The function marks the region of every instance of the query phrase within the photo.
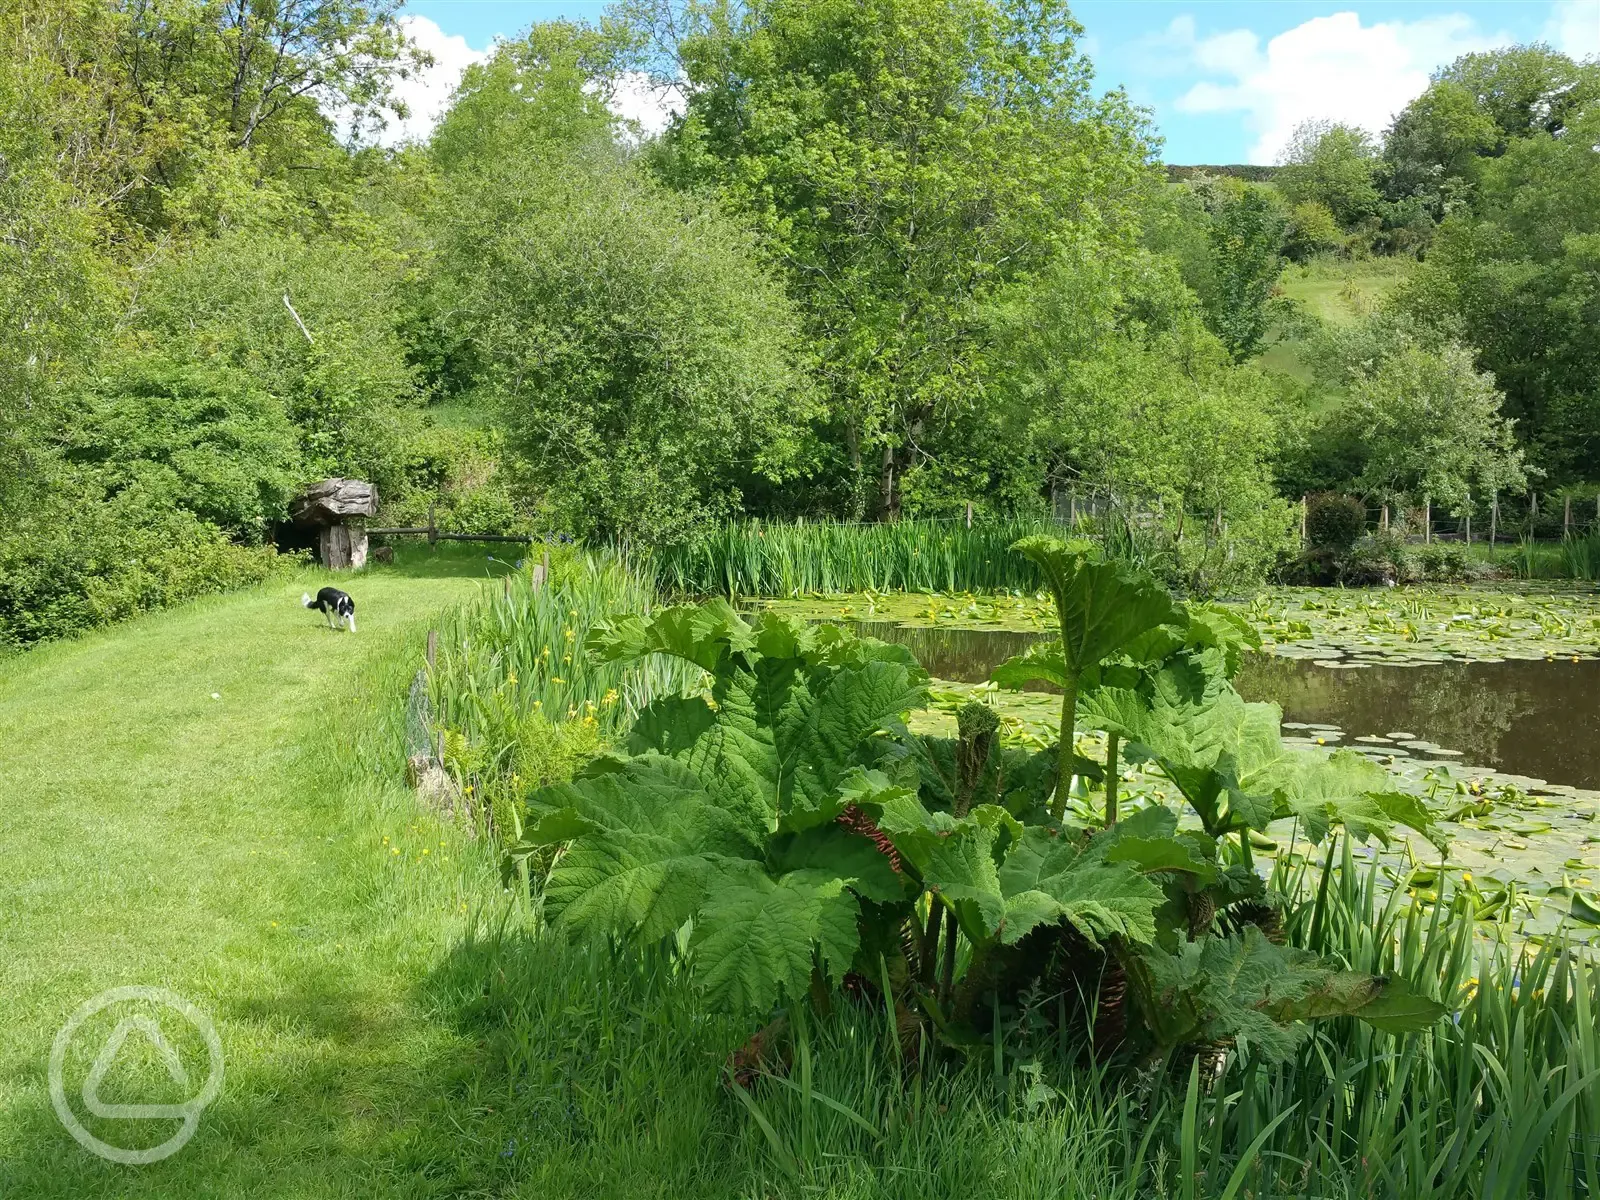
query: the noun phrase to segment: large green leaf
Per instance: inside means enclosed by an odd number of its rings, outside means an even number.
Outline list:
[[[804,623],[767,613],[754,630],[723,614],[699,621],[674,608],[647,624],[618,625],[627,631],[606,644],[619,654],[622,648],[660,653],[660,646],[715,668],[710,698],[673,696],[655,699],[640,716],[627,742],[630,752],[667,755],[684,763],[704,781],[706,790],[730,809],[764,814],[769,822],[796,829],[836,815],[830,804],[845,776],[872,758],[870,742],[878,734],[902,730],[902,714],[926,703],[925,674],[901,649],[836,634],[827,637]],[[717,650],[692,640],[696,635],[722,648]]]
[[[1013,944],[1038,924],[1065,919],[1094,944],[1107,936],[1120,936],[1134,942],[1150,942],[1155,936],[1154,912],[1164,899],[1161,890],[1127,865],[1106,863],[1037,825],[1027,828],[1008,853],[996,876],[1003,905],[1002,941]]]
[[[750,628],[725,599],[717,599],[698,605],[679,606],[657,611],[648,621],[638,616],[624,616],[595,627],[586,642],[587,650],[604,660],[635,660],[656,652],[683,658],[714,674],[730,653],[752,648],[755,638]]]
[[[711,1005],[739,1010],[768,1011],[780,997],[801,998],[808,987],[815,955],[836,982],[850,966],[859,943],[858,902],[833,870],[796,870],[774,878],[760,871],[726,881],[706,902],[696,920],[694,938],[696,977]]]
[[[993,682],[1002,687],[1015,690],[1023,688],[1032,683],[1044,683],[1065,689],[1069,683],[1069,669],[1059,642],[1039,642],[1028,646],[1024,653],[1008,659],[992,670],[990,677]]]
[[[635,935],[648,942],[673,932],[692,916],[712,885],[731,872],[742,872],[761,855],[763,832],[716,802],[682,764],[657,756],[647,756],[540,791],[536,798],[544,813],[533,829],[551,832],[547,819],[562,832],[584,829],[553,867],[544,892],[546,907],[557,928],[607,935]]]
[[[1046,535],[1021,539],[1011,547],[1038,565],[1056,602],[1066,672],[1080,677],[1087,668],[1117,654],[1134,639],[1161,625],[1186,623],[1186,615],[1154,577],[1117,561],[1095,561],[1088,543],[1063,541]]]

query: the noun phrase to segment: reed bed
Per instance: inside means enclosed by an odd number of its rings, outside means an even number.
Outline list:
[[[1042,584],[1033,565],[1007,548],[1019,538],[1037,533],[1063,533],[1065,526],[1042,518],[1002,518],[975,522],[911,519],[879,524],[856,524],[830,521],[785,523],[730,521],[713,527],[690,542],[657,550],[653,560],[656,582],[669,595],[787,596],[857,591],[957,592],[1036,591]]]
[[[600,663],[584,652],[585,638],[599,622],[623,613],[647,613],[656,603],[653,584],[608,552],[559,559],[547,584],[537,587],[530,568],[507,576],[483,598],[454,612],[440,628],[438,660],[427,682],[430,727],[443,731],[446,764],[492,804],[498,784],[502,799],[513,799],[528,788],[554,779],[625,732],[654,696],[676,692],[697,682],[689,665],[663,656],[635,664]]]

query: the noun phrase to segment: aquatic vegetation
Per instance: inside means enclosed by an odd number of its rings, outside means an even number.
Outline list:
[[[531,794],[524,834],[509,850],[512,864],[543,864],[540,894],[554,928],[573,936],[673,949],[713,1006],[764,1016],[779,1002],[826,1007],[841,984],[894,1005],[901,1031],[971,1051],[1041,988],[1069,981],[1060,1018],[1091,1016],[1098,1051],[1125,1048],[1137,1062],[1164,1063],[1182,1046],[1243,1040],[1266,1062],[1292,1055],[1312,1021],[1348,1014],[1390,1031],[1424,1028],[1444,1010],[1401,979],[1351,972],[1280,941],[1282,914],[1249,860],[1254,831],[1291,816],[1313,843],[1342,827],[1358,838],[1386,837],[1399,822],[1436,837],[1431,811],[1411,798],[1384,791],[1385,775],[1355,755],[1328,760],[1281,744],[1275,707],[1244,704],[1228,683],[1250,631],[1237,616],[1177,606],[1152,578],[1100,560],[1082,544],[1024,540],[1018,548],[1039,563],[1059,601],[1062,639],[1049,654],[1009,664],[1017,681],[1039,669],[1083,690],[1088,720],[1129,742],[1129,759],[1154,760],[1201,826],[1180,831],[1176,808],[1153,798],[1118,810],[1116,744],[1101,763],[1075,753],[1075,705],[1063,705],[1054,743],[1036,751],[1007,746],[987,705],[961,705],[954,739],[913,734],[903,720],[927,704],[927,675],[905,649],[769,612],[748,623],[722,600],[597,627],[588,646],[602,664],[676,658],[711,676],[706,694],[658,696],[639,714],[620,754],[601,756],[572,779]],[[1098,806],[1082,785],[1100,782]],[[1098,1020],[1115,1009],[1115,1029]]]

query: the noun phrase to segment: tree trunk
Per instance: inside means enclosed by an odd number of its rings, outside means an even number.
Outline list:
[[[894,449],[887,445],[883,448],[880,472],[879,491],[879,507],[880,519],[891,522],[898,519],[898,495],[895,475],[896,465]]]

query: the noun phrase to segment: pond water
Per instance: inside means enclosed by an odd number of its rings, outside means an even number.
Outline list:
[[[1400,753],[1442,759],[1579,788],[1600,788],[1600,660],[1528,660],[1330,667],[1305,659],[1262,654],[1249,656],[1236,683],[1247,700],[1274,700],[1283,707],[1287,733],[1318,725],[1332,741],[1378,748],[1390,744]],[[902,626],[891,621],[857,621],[852,624],[862,634],[906,645],[935,677],[965,684],[985,681],[993,667],[1043,636],[1020,632]]]

